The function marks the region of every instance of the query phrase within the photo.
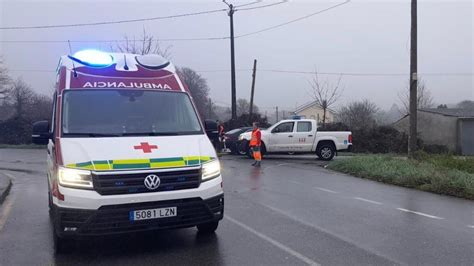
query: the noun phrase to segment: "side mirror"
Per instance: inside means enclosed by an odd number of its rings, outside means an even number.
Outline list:
[[[36,122],[33,124],[32,137],[32,143],[40,145],[44,145],[48,144],[51,135],[49,132],[49,122],[45,120],[46,121],[40,121]]]
[[[280,129],[276,128],[272,130],[271,133],[277,133],[280,131],[278,130]]]
[[[205,130],[207,135],[210,138],[208,139],[214,140],[218,139],[218,127],[217,122],[216,122],[212,120],[205,120],[204,123]]]

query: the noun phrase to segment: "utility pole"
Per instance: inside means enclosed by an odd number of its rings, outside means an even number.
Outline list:
[[[254,94],[255,85],[256,73],[256,69],[257,61],[255,58],[254,60],[253,68],[252,79],[251,95],[250,100],[250,107],[249,114],[250,119],[252,119],[253,110]]]
[[[233,17],[235,10],[233,5],[228,3],[224,0],[223,0],[223,4],[224,2],[229,8],[228,14],[230,18],[230,32],[231,64],[231,101],[232,117],[232,121],[235,121],[237,119],[236,100],[236,90],[235,69],[235,63],[234,42],[234,30]]]
[[[276,106],[276,122],[280,121],[279,120],[279,117],[278,106]]]
[[[417,0],[411,0],[411,40],[410,63],[410,102],[409,106],[410,114],[409,139],[408,156],[412,157],[414,152],[417,150],[417,89],[418,85],[417,70]]]

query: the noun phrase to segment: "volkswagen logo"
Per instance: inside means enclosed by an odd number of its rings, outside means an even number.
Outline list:
[[[147,176],[146,177],[144,181],[144,185],[150,190],[154,190],[158,188],[160,184],[160,179],[157,175],[151,174]]]

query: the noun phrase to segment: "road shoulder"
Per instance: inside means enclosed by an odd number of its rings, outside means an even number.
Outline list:
[[[12,182],[10,178],[4,174],[0,173],[0,205],[2,204],[9,192],[11,188],[12,184]]]

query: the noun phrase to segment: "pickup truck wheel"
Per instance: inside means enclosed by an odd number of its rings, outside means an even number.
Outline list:
[[[321,160],[328,161],[332,160],[335,155],[335,149],[333,145],[328,144],[324,144],[320,146],[317,152],[317,155]]]

